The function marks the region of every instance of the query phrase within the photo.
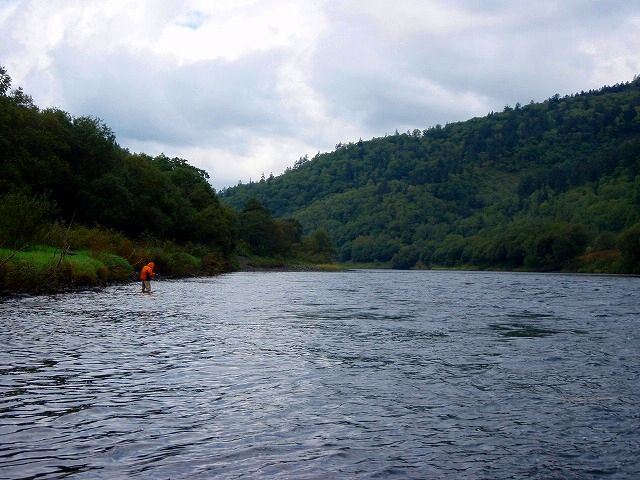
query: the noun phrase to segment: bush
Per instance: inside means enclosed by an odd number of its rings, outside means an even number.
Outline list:
[[[525,267],[547,270],[557,270],[568,265],[579,254],[583,253],[589,238],[584,226],[557,222],[549,224],[542,224],[538,230],[532,233],[525,243],[526,252],[524,262]]]
[[[168,251],[157,248],[150,251],[151,255],[148,261],[154,261],[156,267],[156,271],[160,274],[170,276],[190,276],[195,275],[201,270],[201,261],[197,258],[185,252],[179,251]]]
[[[103,263],[106,269],[105,280],[110,281],[124,281],[130,279],[133,273],[133,267],[123,258],[117,255],[105,253],[101,253],[96,258]]]
[[[248,263],[248,265],[257,268],[263,268],[267,269],[272,268],[272,269],[285,267],[286,263],[284,259],[280,257],[259,257],[253,256]]]
[[[129,258],[133,255],[133,243],[122,234],[116,231],[98,228],[89,228],[82,226],[74,226],[69,229],[63,226],[57,226],[55,230],[55,239],[54,244],[61,245],[68,244],[71,250],[89,250],[94,254],[98,254],[104,252],[114,253],[122,257]]]
[[[231,268],[222,256],[217,254],[212,253],[208,253],[203,256],[201,261],[202,265],[202,269],[205,274],[213,275],[227,271],[229,271]]]
[[[120,257],[113,255],[104,255],[103,259],[92,258],[86,250],[73,255],[62,255],[61,250],[51,247],[41,246],[25,252],[0,250],[0,258],[4,258],[2,272],[2,290],[19,291],[36,293],[54,291],[71,286],[92,286],[112,280],[126,280],[132,270],[126,261]]]
[[[67,265],[71,268],[71,280],[74,285],[94,285],[107,281],[107,269],[101,261],[87,255],[88,251],[80,254],[71,256],[65,256],[60,263],[62,266]]]
[[[50,280],[51,278],[51,270],[43,265],[35,264],[25,260],[17,260],[6,263],[4,269],[3,290],[8,291],[33,292],[36,293],[49,291],[52,287]]]

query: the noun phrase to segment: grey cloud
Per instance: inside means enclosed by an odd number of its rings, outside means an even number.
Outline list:
[[[277,68],[282,59],[282,52],[277,52],[243,57],[236,61],[203,61],[178,68],[161,57],[135,55],[129,52],[119,52],[97,57],[60,47],[54,54],[54,64],[66,106],[75,114],[91,113],[102,118],[121,136],[139,140],[182,145],[212,145],[223,147],[238,141],[243,135],[269,135],[275,132],[292,134],[293,125],[289,125],[287,112],[281,110],[279,96],[275,89]]]
[[[307,116],[302,101],[297,106],[278,86],[280,66],[296,61],[302,50],[294,48],[253,53],[235,61],[213,60],[179,66],[176,59],[132,49],[110,50],[72,43],[73,39],[64,36],[53,51],[46,51],[47,61],[26,62],[21,84],[40,106],[39,96],[52,99],[75,116],[88,114],[101,117],[113,129],[119,139],[128,139],[141,145],[158,144],[174,152],[181,150],[202,151],[203,162],[219,165],[218,160],[206,158],[207,151],[223,152],[226,158],[259,164],[257,157],[274,157],[273,148],[260,150],[248,140],[257,139],[261,145],[309,145],[313,151],[338,143],[403,130],[462,120],[510,105],[601,86],[591,83],[608,77],[602,73],[602,49],[611,47],[611,56],[638,62],[637,54],[625,50],[625,39],[634,38],[629,18],[640,18],[640,0],[610,0],[514,2],[510,0],[441,0],[455,18],[456,8],[463,13],[460,26],[450,17],[430,33],[415,18],[403,32],[402,16],[412,4],[423,15],[428,2],[406,1],[398,10],[391,27],[377,23],[385,15],[367,15],[368,8],[393,9],[395,5],[366,1],[325,4],[325,30],[303,57],[310,62],[309,86],[324,104],[307,103],[316,109]],[[197,30],[208,19],[195,11],[183,11],[180,3],[171,4],[161,19],[146,26],[150,31],[140,37],[152,40],[159,25],[177,22]],[[8,56],[22,47],[15,37],[16,24],[5,23],[0,31],[0,56]],[[590,42],[599,48],[597,59],[582,47]],[[283,167],[293,163],[293,158],[282,160]],[[346,132],[353,138],[332,138]],[[613,83],[632,78],[614,78]],[[259,4],[249,8],[265,8]]]
[[[361,122],[366,130],[379,134],[392,132],[396,128],[421,128],[435,124],[459,119],[469,110],[467,105],[445,105],[445,101],[437,97],[433,89],[425,86],[430,82],[445,91],[454,89],[438,80],[433,74],[431,64],[440,61],[429,45],[421,45],[413,39],[410,44],[399,45],[377,35],[374,30],[363,25],[356,27],[352,26],[341,32],[335,32],[324,40],[314,66],[313,84],[328,100],[333,115]]]
[[[557,7],[558,2],[536,3],[530,9],[517,2],[481,2],[457,1],[455,5],[472,13],[485,14],[490,26],[474,27],[445,34],[424,32],[398,37],[389,35],[362,16],[334,22],[333,27],[321,41],[313,72],[314,85],[329,101],[335,114],[362,121],[368,131],[386,132],[401,126],[422,127],[454,120],[464,120],[474,115],[500,109],[506,104],[525,103],[530,100],[541,101],[556,93],[565,94],[600,86],[585,83],[594,67],[593,60],[581,47],[581,43],[595,40],[614,31],[627,20],[630,12],[640,13],[637,2],[614,2],[621,10],[610,9],[600,14],[602,2],[570,2]],[[464,103],[473,98],[475,105],[486,105],[486,112],[474,112],[472,106]],[[445,106],[443,99],[431,98],[434,90],[430,85],[450,99]]]

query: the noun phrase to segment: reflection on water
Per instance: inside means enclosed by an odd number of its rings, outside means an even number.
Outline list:
[[[153,295],[141,295],[135,285],[109,288],[103,291],[5,300],[0,305],[0,478],[375,478],[640,478],[640,417],[637,406],[640,395],[640,278],[492,273],[356,271],[344,273],[242,273],[207,279],[157,282]]]

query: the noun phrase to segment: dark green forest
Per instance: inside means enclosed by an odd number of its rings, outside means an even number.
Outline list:
[[[223,202],[238,208],[254,197],[277,216],[298,219],[305,231],[324,228],[338,248],[339,259],[346,262],[385,262],[397,268],[463,267],[575,271],[640,272],[640,78],[630,82],[563,97],[556,95],[541,103],[517,104],[481,118],[335,146],[332,152],[301,158],[282,175],[226,189],[220,193]]]
[[[209,246],[225,256],[234,248],[233,219],[232,209],[221,204],[209,183],[207,174],[178,158],[170,159],[163,155],[154,158],[143,154],[133,154],[119,146],[111,129],[97,118],[86,116],[75,118],[63,111],[55,108],[40,110],[20,88],[10,91],[11,79],[3,68],[0,95],[0,194],[5,198],[3,203],[38,202],[51,220],[112,229],[132,238],[148,235],[157,238],[170,238],[182,243],[190,242]],[[16,246],[30,241],[31,232],[19,228],[7,239],[8,217],[4,215],[3,246]]]
[[[89,116],[74,117],[57,108],[40,109],[21,88],[12,88],[12,81],[7,71],[0,66],[0,291],[7,288],[25,290],[63,276],[62,283],[95,283],[101,280],[135,278],[135,270],[153,258],[163,274],[178,275],[222,272],[238,268],[237,255],[285,258],[300,255],[311,261],[328,261],[333,249],[317,242],[318,235],[328,242],[328,236],[322,230],[304,237],[298,221],[277,219],[255,200],[236,210],[220,202],[206,172],[191,165],[184,159],[133,153],[119,146],[112,130],[100,119]],[[78,263],[77,251],[86,252],[84,266]],[[41,261],[42,252],[50,252],[48,262]]]

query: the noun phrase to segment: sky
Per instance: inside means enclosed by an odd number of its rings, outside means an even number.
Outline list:
[[[575,0],[571,1],[515,0],[0,0],[0,64],[6,68],[16,87],[21,86],[41,108],[57,107],[75,116],[90,115],[101,119],[115,132],[119,144],[133,152],[182,158],[210,173],[212,186],[219,189],[273,174],[277,176],[303,156],[334,150],[335,145],[468,119],[511,106],[632,80],[640,71],[640,0]]]

